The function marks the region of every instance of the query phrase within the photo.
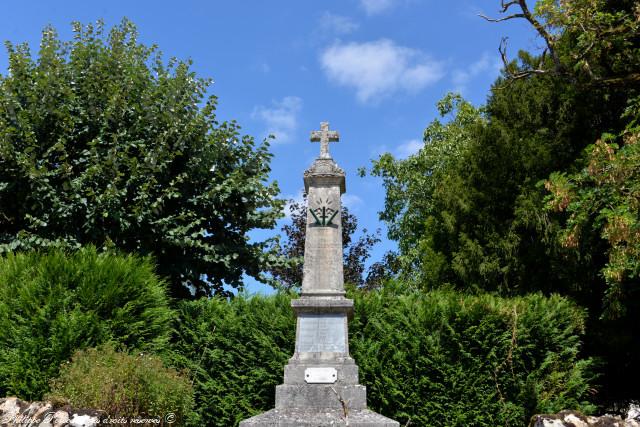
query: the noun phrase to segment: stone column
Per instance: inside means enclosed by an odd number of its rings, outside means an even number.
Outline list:
[[[341,208],[341,196],[345,191],[345,175],[329,154],[328,143],[339,140],[338,132],[328,130],[328,123],[321,123],[321,131],[312,132],[311,140],[321,142],[320,155],[303,175],[308,204],[302,290],[300,298],[291,302],[297,317],[295,353],[285,367],[283,384],[276,387],[276,408],[240,423],[240,427],[261,426],[295,427],[310,426],[398,427],[399,423],[367,409],[366,400],[366,387],[359,384],[358,368],[349,353],[348,336],[348,319],[353,315],[353,301],[345,297],[343,278],[343,262]]]

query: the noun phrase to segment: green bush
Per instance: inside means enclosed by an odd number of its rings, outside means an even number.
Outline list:
[[[161,359],[156,356],[140,353],[136,356],[116,351],[112,344],[105,344],[99,347],[80,351],[75,354],[71,363],[62,366],[60,377],[51,382],[51,392],[46,398],[55,401],[63,401],[75,407],[100,409],[105,411],[111,418],[156,418],[163,420],[173,413],[176,425],[184,425],[186,417],[190,414],[193,403],[193,387],[188,379],[173,369],[164,367]]]
[[[512,299],[500,298],[488,295],[472,296],[446,291],[434,291],[424,294],[355,293],[355,317],[350,323],[351,352],[361,369],[361,383],[367,386],[369,407],[406,424],[425,426],[469,426],[526,425],[531,414],[571,408],[588,412],[594,408],[586,402],[592,363],[577,357],[584,325],[584,312],[564,298],[535,295]],[[238,297],[232,300],[215,299],[183,302],[178,306],[179,322],[174,339],[174,363],[188,368],[194,376],[196,406],[200,425],[223,426],[236,425],[242,419],[273,407],[275,386],[282,382],[283,366],[293,353],[294,335],[294,318],[287,294],[267,297]]]
[[[24,399],[40,399],[48,390],[49,380],[56,377],[61,363],[68,360],[76,350],[94,346],[111,340],[133,350],[158,351],[165,348],[170,330],[173,313],[169,308],[164,283],[155,276],[150,260],[137,257],[98,253],[95,248],[87,248],[70,255],[63,252],[9,254],[0,258],[0,395],[16,395]]]
[[[371,407],[404,423],[423,426],[469,426],[526,425],[533,413],[554,412],[564,409],[579,409],[587,413],[595,409],[587,401],[593,362],[579,359],[580,336],[584,331],[584,312],[564,298],[557,296],[547,298],[537,294],[510,299],[486,295],[467,295],[451,291],[432,291],[398,296],[379,293],[355,295],[355,319],[350,323],[351,351],[361,370],[361,382],[368,387],[368,402]]]
[[[250,414],[273,407],[275,386],[282,382],[284,366],[293,353],[295,338],[295,321],[290,308],[290,298],[282,293],[268,297],[256,296],[251,298],[237,297],[229,301],[222,298],[201,299],[194,301],[182,301],[178,306],[179,314],[173,342],[173,364],[188,369],[193,376],[195,392],[197,425],[228,427],[236,424]]]

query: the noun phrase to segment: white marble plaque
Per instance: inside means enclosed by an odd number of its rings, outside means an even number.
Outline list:
[[[299,319],[298,344],[297,352],[346,352],[345,316],[338,314],[300,314]]]
[[[311,384],[315,383],[318,384],[331,384],[337,382],[337,371],[335,368],[323,367],[316,368],[309,368],[305,369],[305,382]]]

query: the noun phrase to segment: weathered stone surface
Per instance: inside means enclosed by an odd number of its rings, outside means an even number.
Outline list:
[[[91,409],[75,409],[65,405],[57,407],[50,402],[24,402],[16,397],[0,398],[0,425],[11,427],[15,426],[26,427],[61,427],[65,426],[76,427],[91,427],[103,424],[107,416],[104,412]]]
[[[298,338],[296,342],[296,352],[301,353],[325,352],[340,353],[347,353],[347,347],[346,324],[347,318],[345,314],[312,313],[298,314]]]
[[[303,410],[289,409],[283,410],[275,409],[240,422],[242,427],[314,427],[337,426],[364,427],[397,427],[400,425],[395,421],[369,410],[353,410],[345,412],[342,410]]]
[[[276,409],[297,408],[302,408],[309,409],[313,408],[328,409],[340,409],[344,406],[350,410],[359,409],[366,409],[366,387],[359,385],[350,385],[342,386],[338,385],[304,384],[292,385],[288,384],[276,385]]]
[[[586,416],[576,411],[562,411],[557,414],[543,414],[532,417],[529,427],[640,427],[640,421],[633,418],[631,412],[625,421],[622,417],[606,415],[598,417],[594,416]]]

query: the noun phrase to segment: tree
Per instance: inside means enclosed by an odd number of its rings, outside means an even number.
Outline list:
[[[537,63],[519,69],[515,63],[508,61],[506,47],[507,38],[503,38],[499,50],[504,66],[504,71],[511,81],[541,74],[550,74],[578,83],[594,86],[622,87],[640,85],[640,53],[637,48],[640,31],[640,6],[634,0],[579,0],[573,1],[551,0],[538,0],[532,13],[526,0],[501,1],[503,17],[493,19],[483,15],[479,15],[490,22],[500,22],[512,19],[523,19],[529,22],[544,42],[545,48]]]
[[[382,177],[387,192],[385,209],[381,216],[389,225],[390,237],[399,241],[401,275],[418,287],[431,288],[447,284],[466,291],[493,291],[507,296],[539,291],[568,295],[589,311],[584,352],[604,361],[598,402],[609,408],[636,396],[629,373],[639,361],[638,253],[637,150],[635,144],[637,132],[640,58],[640,10],[636,1],[619,0],[608,2],[597,0],[572,1],[540,0],[532,10],[524,0],[502,1],[503,18],[490,20],[525,19],[542,38],[546,49],[539,55],[519,51],[516,61],[508,59],[504,41],[499,48],[504,64],[502,76],[495,81],[486,105],[477,110],[450,95],[439,106],[442,114],[453,113],[444,124],[436,120],[425,129],[424,147],[415,155],[401,161],[386,154],[373,163],[373,174]]]
[[[359,238],[354,241],[354,235],[357,231],[358,223],[356,216],[349,212],[347,206],[342,206],[341,214],[342,224],[342,234],[344,265],[344,279],[345,283],[364,288],[378,288],[385,279],[391,275],[391,271],[387,266],[393,266],[393,258],[389,253],[385,257],[384,262],[378,262],[371,265],[366,276],[366,262],[370,257],[372,248],[380,241],[379,230],[374,233],[369,233],[364,228]],[[303,272],[303,263],[307,217],[307,197],[304,193],[302,202],[291,200],[288,207],[292,221],[282,226],[281,230],[286,238],[285,242],[275,244],[274,249],[279,256],[293,261],[292,265],[275,267],[269,270],[273,278],[274,285],[286,289],[298,289],[302,286]]]
[[[485,107],[476,109],[457,97],[449,95],[438,105],[442,116],[452,115],[444,124],[436,120],[424,132],[425,146],[415,155],[401,161],[385,154],[373,163],[373,174],[382,177],[387,192],[385,208],[380,217],[389,224],[389,236],[399,242],[401,273],[428,288],[446,282],[465,289],[497,290],[509,295],[538,290],[547,292],[562,291],[577,297],[582,304],[591,307],[601,305],[603,294],[589,291],[601,280],[599,274],[607,249],[599,239],[588,239],[591,258],[567,257],[566,251],[553,243],[563,220],[545,209],[543,182],[554,172],[581,170],[581,152],[605,133],[620,134],[629,120],[621,117],[640,85],[633,77],[640,64],[637,7],[631,2],[606,3],[601,1],[567,2],[539,1],[533,14],[523,0],[503,2],[503,12],[520,7],[520,11],[500,19],[527,19],[547,43],[547,53],[537,56],[521,51],[517,61],[506,61],[502,76],[496,82]],[[585,60],[592,74],[583,72]],[[580,32],[581,24],[590,34]]]
[[[474,126],[484,122],[482,109],[477,109],[458,95],[449,94],[439,102],[437,107],[442,117],[452,116],[447,124],[436,119],[425,130],[423,137],[425,143],[419,153],[406,159],[396,159],[389,153],[383,154],[374,164],[372,174],[381,177],[386,190],[385,207],[379,217],[389,225],[389,237],[399,243],[399,269],[403,279],[423,286],[432,287],[441,282],[453,282],[445,253],[457,232],[449,211],[453,209],[464,210],[469,201],[465,201],[466,192],[453,190],[461,183],[450,172],[455,169],[472,142]]]
[[[166,283],[154,273],[153,260],[133,255],[118,255],[107,252],[98,252],[93,246],[87,246],[71,253],[60,250],[51,250],[47,252],[25,251],[0,257],[0,395],[16,395],[29,400],[40,400],[49,388],[49,382],[58,375],[61,364],[69,360],[75,351],[109,342],[132,350],[158,353],[166,351],[175,316],[166,292]]]
[[[585,166],[576,172],[564,171],[552,173],[544,186],[550,193],[545,200],[548,211],[556,213],[563,219],[562,226],[557,236],[559,245],[580,257],[588,257],[590,245],[584,243],[597,236],[606,242],[605,250],[607,259],[600,271],[606,285],[603,301],[602,316],[611,319],[623,317],[640,295],[640,170],[640,125],[640,96],[630,106],[628,113],[633,115],[632,123],[619,135],[603,134],[602,138],[585,149]]]
[[[94,25],[73,24],[74,40],[61,42],[53,28],[45,28],[37,59],[33,58],[27,44],[8,45],[9,73],[0,77],[0,253],[52,247],[77,248],[92,243],[103,249],[113,248],[155,257],[160,275],[170,278],[174,297],[225,292],[225,285],[240,287],[243,273],[261,279],[261,271],[282,261],[264,251],[270,242],[248,243],[247,232],[256,228],[273,228],[284,203],[277,199],[278,186],[267,181],[271,156],[267,141],[257,145],[251,137],[240,135],[240,127],[235,121],[219,123],[216,118],[216,97],[205,95],[211,80],[196,77],[189,63],[172,59],[165,65],[156,46],[148,47],[138,43],[135,25],[126,20],[106,33],[101,22]]]

